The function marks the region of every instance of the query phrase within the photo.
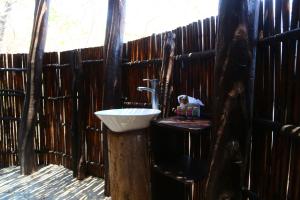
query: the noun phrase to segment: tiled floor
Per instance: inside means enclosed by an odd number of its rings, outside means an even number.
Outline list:
[[[8,199],[23,200],[49,200],[82,199],[97,199],[104,200],[109,199],[104,197],[104,180],[99,178],[89,177],[81,181],[74,179],[72,175],[72,171],[67,169],[62,166],[53,165],[49,165],[41,168],[36,172],[29,176],[20,175],[20,167],[13,167],[5,168],[0,170],[0,200]]]

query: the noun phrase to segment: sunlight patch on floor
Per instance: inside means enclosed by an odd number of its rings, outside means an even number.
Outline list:
[[[56,199],[54,200],[71,199],[100,199],[104,200],[109,199],[104,197],[104,180],[99,178],[89,177],[81,181],[74,179],[72,175],[72,171],[67,169],[62,166],[53,165],[49,165],[39,169],[38,171],[29,176],[20,175],[20,167],[13,167],[5,168],[0,170],[0,200],[9,199],[26,200],[24,199],[37,200],[43,199],[45,200],[49,200]]]

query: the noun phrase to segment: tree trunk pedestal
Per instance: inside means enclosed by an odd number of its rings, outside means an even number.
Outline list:
[[[109,168],[110,184],[111,194],[112,200],[150,200],[151,195],[150,184],[150,166],[149,162],[148,141],[148,129],[142,129],[126,132],[118,133],[108,130],[108,150]]]

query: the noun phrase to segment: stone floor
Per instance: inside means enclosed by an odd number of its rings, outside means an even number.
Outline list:
[[[99,178],[89,177],[81,181],[74,179],[72,175],[72,171],[67,169],[62,166],[53,165],[49,165],[41,168],[36,172],[29,176],[20,175],[20,167],[13,167],[5,168],[0,170],[0,200],[12,199],[19,200],[62,200],[93,199],[108,200],[109,198],[104,198],[104,180]]]

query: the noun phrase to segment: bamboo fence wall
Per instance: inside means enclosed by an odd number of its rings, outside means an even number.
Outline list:
[[[260,22],[259,26],[260,34],[260,38],[257,55],[254,114],[255,120],[252,141],[252,146],[250,172],[250,188],[257,193],[260,199],[300,199],[300,192],[299,188],[300,180],[300,136],[299,132],[300,118],[300,51],[299,40],[300,36],[299,21],[299,17],[300,1],[277,0],[273,2],[272,0],[266,0],[260,7]],[[280,131],[282,126],[288,124],[294,125]]]
[[[186,94],[200,99],[204,102],[205,108],[201,111],[210,114],[212,111],[212,101],[214,62],[214,51],[216,31],[216,21],[215,16],[204,20],[192,23],[184,27],[178,28],[172,31],[176,34],[175,45],[175,56],[173,81],[174,91],[172,97],[171,108],[175,108],[178,104],[177,99],[177,95]],[[151,101],[151,97],[149,93],[144,93],[137,91],[137,86],[145,86],[150,87],[149,83],[143,82],[142,78],[155,78],[159,79],[159,72],[161,63],[163,44],[163,40],[165,33],[163,33],[127,43],[124,47],[124,59],[128,59],[128,62],[124,63],[123,70],[123,89],[125,102],[125,106],[130,106],[134,107],[139,106],[148,106]],[[181,151],[195,159],[208,159],[210,136],[208,135],[201,136],[186,134],[182,138],[182,144],[177,151]],[[193,195],[193,199],[200,199],[204,186],[203,182],[196,181],[194,186]],[[185,198],[190,199],[189,194]]]
[[[192,23],[184,27],[180,27],[172,31],[176,34],[175,47],[174,84],[174,92],[172,106],[176,108],[177,104],[177,96],[181,94],[185,94],[199,98],[203,101],[205,105],[204,112],[211,112],[211,103],[213,83],[214,50],[216,27],[216,21],[214,17],[205,19],[205,20]],[[145,102],[150,103],[151,101],[151,94],[137,91],[138,86],[149,86],[149,83],[143,82],[142,78],[159,78],[159,72],[161,63],[163,44],[163,40],[165,33],[163,33],[126,43],[124,47],[124,59],[126,59],[130,62],[125,62],[123,68],[123,83],[124,98],[126,98],[125,105],[129,106],[144,105]]]
[[[11,165],[18,165],[17,152],[18,148],[17,135],[18,125],[20,121],[22,110],[23,103],[24,99],[26,78],[26,54],[2,54],[0,57],[0,168],[5,167]]]
[[[70,133],[72,112],[71,109],[72,85],[72,71],[70,61],[69,52],[63,52],[59,53],[46,53],[44,57],[41,110],[38,114],[38,122],[35,132],[35,147],[37,155],[38,164],[61,164],[71,169],[71,137]],[[0,117],[1,115],[0,132],[1,139],[0,146],[0,167],[4,167],[18,164],[17,153],[18,149],[17,144],[17,131],[21,116],[23,102],[26,84],[26,55],[22,54],[16,54],[14,55],[6,54],[1,55],[0,72]],[[103,176],[102,143],[101,144],[102,136],[100,132],[100,122],[94,118],[93,112],[100,108],[101,84],[101,74],[102,62],[98,59],[103,56],[100,52],[103,48],[96,48],[92,49],[83,49],[82,52],[84,76],[84,97],[85,123],[85,139],[84,143],[85,155],[87,162],[88,173],[97,176]]]
[[[53,52],[44,54],[42,86],[41,108],[38,114],[38,122],[35,135],[35,147],[39,164],[61,164],[71,169],[72,149],[71,143],[72,101],[72,82],[73,76],[70,57],[71,51],[57,53]],[[176,53],[174,71],[174,98],[172,105],[176,108],[177,102],[175,97],[181,94],[187,94],[203,100],[206,105],[205,111],[210,113],[211,105],[214,57],[215,27],[215,17],[192,23],[185,27],[180,27],[173,31],[176,35]],[[26,78],[26,55],[9,55],[3,54],[1,58],[1,102],[0,106],[1,126],[1,167],[18,164],[17,155],[17,132],[22,110],[22,105],[24,98]],[[103,64],[103,47],[81,49],[83,72],[83,109],[84,128],[83,132],[85,140],[83,144],[87,163],[88,173],[97,176],[103,177],[103,157],[101,123],[93,113],[101,108],[102,83],[101,76]],[[144,38],[124,44],[123,56],[125,61],[123,65],[123,87],[124,107],[149,106],[151,101],[150,94],[137,91],[136,87],[150,84],[142,81],[143,78],[159,78],[159,73],[161,62],[164,33]],[[195,149],[199,148],[200,142],[195,142]]]
[[[298,187],[300,183],[300,145],[299,134],[300,110],[300,46],[298,40],[300,36],[299,17],[300,2],[296,0],[290,2],[286,0],[276,0],[274,6],[272,0],[267,0],[261,5],[260,20],[260,39],[258,43],[255,87],[254,126],[247,179],[244,184],[257,193],[260,199],[300,199],[300,191]],[[41,110],[39,114],[35,137],[35,147],[38,157],[39,164],[61,164],[71,169],[71,102],[72,90],[71,85],[73,76],[70,61],[69,52],[46,53],[44,60]],[[176,35],[176,43],[174,73],[174,90],[171,107],[177,107],[176,97],[182,93],[202,99],[205,105],[203,112],[208,114],[212,113],[214,51],[216,30],[216,21],[214,17],[172,30]],[[26,54],[1,54],[0,59],[0,167],[18,164],[17,151],[17,133],[24,97],[26,78]],[[93,113],[101,108],[102,81],[101,76],[103,64],[103,47],[81,49],[83,69],[83,97],[84,141],[83,145],[89,174],[103,177],[103,156],[101,125]],[[149,86],[147,82],[143,82],[142,78],[159,78],[159,73],[162,55],[164,33],[125,43],[123,50],[123,94],[125,107],[150,106],[151,98],[149,93],[136,91],[138,86]],[[192,138],[193,143],[190,150],[197,153],[203,147],[203,141]],[[200,198],[201,189],[200,185],[195,187],[194,194],[195,199]],[[281,126],[291,124],[292,126],[281,131]],[[187,143],[189,138],[184,138]]]

